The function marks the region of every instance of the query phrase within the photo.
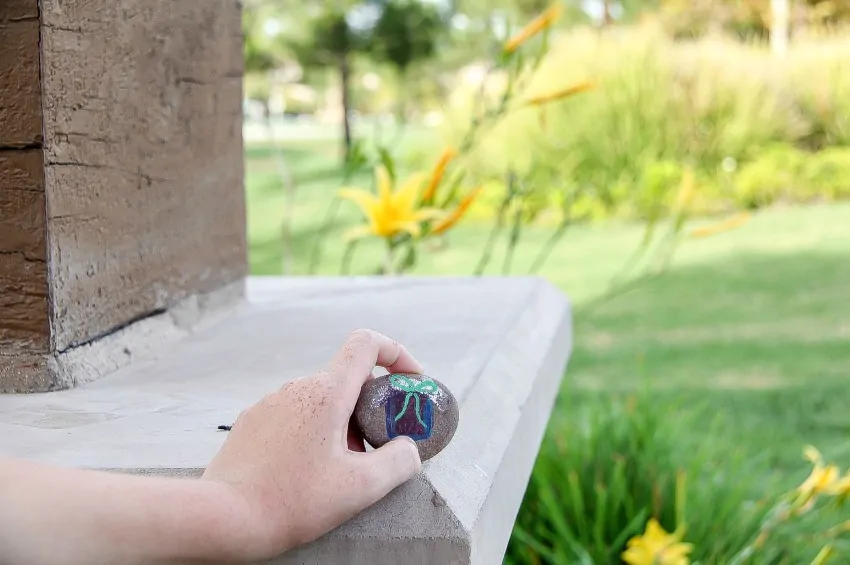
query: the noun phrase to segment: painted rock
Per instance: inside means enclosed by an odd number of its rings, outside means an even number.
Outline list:
[[[355,421],[366,441],[373,447],[378,448],[398,436],[407,436],[415,441],[423,461],[433,457],[446,447],[455,433],[459,419],[458,401],[445,385],[425,375],[404,373],[397,373],[371,379],[362,388],[354,413]]]

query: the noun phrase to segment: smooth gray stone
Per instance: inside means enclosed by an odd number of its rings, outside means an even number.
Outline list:
[[[415,441],[422,461],[432,458],[445,448],[453,437],[459,423],[459,410],[456,398],[444,384],[426,375],[396,373],[371,379],[363,387],[355,409],[355,422],[366,440],[372,447],[378,448],[398,436],[407,436]]]

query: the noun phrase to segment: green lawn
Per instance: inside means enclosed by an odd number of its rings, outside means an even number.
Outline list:
[[[698,405],[720,424],[711,435],[707,431],[708,421],[692,423],[694,441],[714,445],[719,458],[732,451],[761,462],[761,469],[786,487],[803,479],[809,465],[801,457],[802,446],[812,442],[830,457],[850,466],[850,393],[850,205],[846,203],[795,208],[777,208],[757,213],[744,227],[704,239],[686,239],[679,247],[669,270],[603,302],[599,294],[627,261],[642,233],[640,226],[619,224],[575,227],[555,250],[541,274],[565,291],[574,303],[575,345],[558,411],[565,413],[587,398],[650,385],[655,403],[675,421],[679,408]],[[256,275],[282,272],[281,223],[287,208],[273,160],[260,148],[248,148],[247,181],[251,266]],[[331,194],[339,187],[339,178],[329,167],[335,146],[318,144],[285,151],[298,182],[294,199],[291,253],[295,274],[304,274],[309,252]],[[486,225],[465,224],[450,234],[446,247],[423,254],[415,274],[471,274],[486,237]],[[516,253],[514,273],[522,275],[549,232],[536,228],[525,233]],[[379,248],[367,245],[354,257],[352,272],[367,273],[379,263]],[[338,275],[343,246],[330,242],[318,272]],[[357,212],[346,204],[341,211],[336,232],[358,220]],[[500,273],[502,256],[497,251],[490,273]]]
[[[695,398],[716,401],[718,412],[727,413],[734,422],[733,440],[767,450],[781,467],[799,468],[801,443],[811,441],[830,449],[850,441],[850,418],[844,410],[846,395],[840,394],[850,377],[850,204],[775,209],[757,214],[742,228],[701,240],[685,240],[679,247],[669,272],[601,303],[600,291],[627,262],[641,234],[639,225],[581,226],[568,233],[540,273],[565,291],[574,302],[576,343],[566,382],[581,390],[611,390],[649,382],[654,388],[693,393]],[[294,274],[302,274],[330,197],[339,185],[339,176],[330,165],[337,149],[333,144],[319,143],[286,150],[284,156],[296,179],[291,244]],[[273,159],[264,147],[249,147],[246,161],[251,270],[256,274],[280,273],[283,265],[281,225],[288,206]],[[423,254],[415,274],[470,274],[486,239],[486,226],[470,224],[452,233],[445,248]],[[549,232],[529,229],[517,249],[513,273],[523,274]],[[379,263],[379,248],[365,244],[355,257],[351,271],[365,273]],[[318,272],[338,275],[343,249],[331,238]],[[346,203],[340,211],[337,233],[358,220],[357,211]],[[502,256],[496,252],[490,273],[500,273]]]

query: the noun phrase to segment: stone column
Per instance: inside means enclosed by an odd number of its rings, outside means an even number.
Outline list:
[[[28,392],[61,389],[88,381],[149,353],[203,318],[210,308],[239,300],[247,267],[241,129],[241,80],[243,67],[240,8],[238,0],[183,2],[164,0],[3,0],[0,10],[0,338],[0,392]]]

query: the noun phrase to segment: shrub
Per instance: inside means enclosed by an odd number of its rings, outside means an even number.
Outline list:
[[[806,190],[803,196],[807,196],[831,200],[850,197],[850,148],[842,147],[830,147],[819,152],[804,161],[802,167],[802,173]]]
[[[844,29],[840,33],[818,36],[807,42],[795,45],[793,55],[788,62],[786,77],[798,105],[809,126],[804,140],[808,147],[816,149],[832,145],[850,145],[850,55],[850,38]]]
[[[530,91],[547,91],[589,79],[598,83],[595,90],[542,109],[524,108],[509,114],[467,159],[471,175],[483,179],[502,179],[508,169],[524,176],[534,197],[536,217],[547,218],[543,208],[557,211],[570,191],[578,195],[569,205],[574,218],[621,216],[645,219],[659,210],[666,213],[686,167],[696,176],[695,212],[723,212],[732,207],[756,208],[777,201],[805,201],[814,198],[843,198],[847,193],[840,176],[846,169],[844,145],[850,145],[850,45],[845,35],[796,43],[786,59],[773,57],[766,45],[705,38],[695,41],[672,41],[651,25],[601,32],[577,29],[556,40],[530,87]],[[467,122],[475,99],[470,95],[448,115],[444,134],[452,143],[457,137],[456,127]],[[497,184],[478,215],[495,215],[500,201]]]
[[[556,411],[548,434],[543,443],[517,522],[505,562],[512,565],[617,564],[629,538],[642,532],[649,518],[655,517],[668,532],[682,527],[687,542],[694,544],[693,559],[705,564],[726,562],[756,533],[767,508],[752,499],[765,485],[754,485],[749,478],[764,475],[747,472],[753,464],[728,453],[710,453],[703,436],[712,432],[703,425],[695,427],[699,413],[669,405],[665,408],[646,394],[624,398],[586,398]]]
[[[832,147],[813,153],[780,145],[767,150],[749,163],[745,164],[734,177],[734,200],[738,206],[746,208],[756,208],[771,204],[777,201],[790,202],[804,202],[814,200],[832,200],[850,197],[850,148],[840,147]]]
[[[804,180],[803,170],[806,157],[802,152],[791,147],[780,145],[766,150],[754,160],[745,164],[735,176],[734,182],[735,186],[734,199],[737,205],[744,208],[753,209],[772,204],[778,200],[787,200],[793,197],[795,190],[804,193],[809,192],[801,184]]]

